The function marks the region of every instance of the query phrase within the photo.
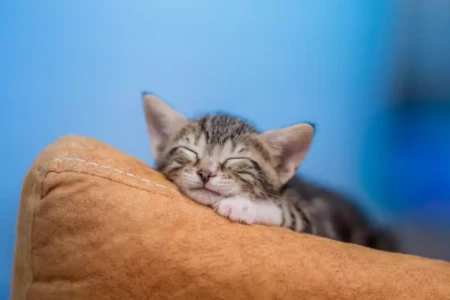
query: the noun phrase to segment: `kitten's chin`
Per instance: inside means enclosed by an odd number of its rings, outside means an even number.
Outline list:
[[[199,189],[189,189],[184,191],[187,196],[193,200],[201,204],[208,206],[215,206],[216,203],[221,200],[222,197],[217,193],[203,188]]]

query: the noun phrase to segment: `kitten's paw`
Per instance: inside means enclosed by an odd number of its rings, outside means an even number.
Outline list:
[[[256,217],[256,208],[254,203],[250,200],[246,198],[240,197],[232,197],[221,200],[215,207],[215,210],[218,214],[231,220],[231,221],[243,223],[248,224],[254,224]]]

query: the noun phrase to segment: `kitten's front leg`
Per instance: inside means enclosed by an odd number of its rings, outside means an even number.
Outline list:
[[[214,209],[218,214],[231,220],[231,221],[243,223],[247,224],[251,224],[255,223],[257,211],[256,210],[256,205],[252,201],[247,198],[243,197],[231,197],[220,200],[215,206]]]
[[[272,226],[280,226],[282,222],[282,212],[281,208],[270,200],[251,200],[247,198],[239,196],[226,198],[218,202],[214,208],[218,214],[231,220],[231,221],[249,224],[260,224]]]

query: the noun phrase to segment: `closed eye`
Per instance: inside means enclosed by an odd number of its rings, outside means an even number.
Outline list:
[[[194,156],[195,159],[198,160],[199,160],[199,158],[197,152],[193,151],[193,150],[184,146],[180,146],[176,149],[180,149],[181,150],[186,154],[191,157]]]
[[[249,167],[253,169],[257,172],[261,174],[262,171],[260,166],[259,163],[252,159],[248,157],[232,157],[227,159],[222,163],[221,167],[226,167],[226,164],[231,161],[232,163],[234,159],[235,160],[237,161],[240,160],[246,160],[251,163],[251,167]]]
[[[251,161],[253,160],[247,157],[231,157],[227,159],[221,164],[224,166],[228,163],[231,162],[231,163],[238,160],[246,160]]]

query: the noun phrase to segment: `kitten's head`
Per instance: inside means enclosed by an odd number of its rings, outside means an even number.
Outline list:
[[[309,124],[299,124],[286,128],[260,133],[252,126],[244,121],[228,115],[216,114],[193,120],[188,120],[181,114],[170,107],[155,96],[150,94],[145,94],[143,98],[148,131],[150,136],[152,151],[158,170],[177,185],[186,195],[196,201],[206,205],[214,205],[219,199],[238,195],[253,198],[264,198],[271,196],[278,195],[282,186],[293,176],[309,149],[314,133],[314,127]]]

